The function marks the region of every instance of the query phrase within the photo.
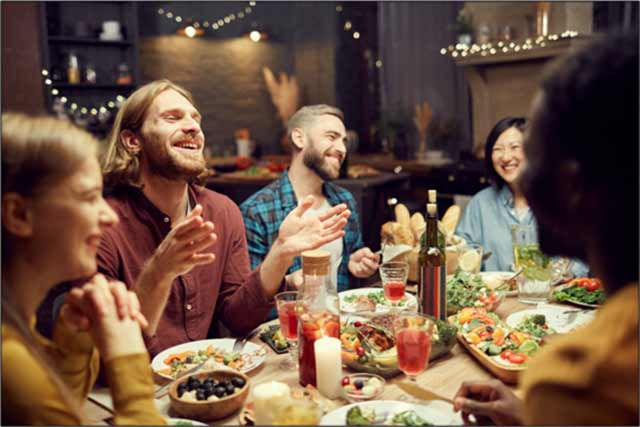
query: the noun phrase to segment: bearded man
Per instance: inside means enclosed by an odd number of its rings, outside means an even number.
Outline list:
[[[332,272],[339,291],[349,288],[349,274],[357,278],[370,277],[378,268],[379,256],[363,245],[355,200],[349,191],[330,182],[338,177],[341,165],[346,155],[346,133],[343,113],[337,108],[325,104],[301,107],[288,121],[287,136],[292,148],[291,168],[282,174],[280,178],[251,196],[241,204],[241,210],[244,218],[252,266],[256,266],[263,262],[269,248],[277,238],[277,230],[287,214],[297,205],[297,201],[312,195],[317,202],[305,215],[322,214],[341,204],[346,204],[351,212],[342,238],[322,246],[332,254]],[[287,282],[297,287],[302,282],[300,257],[296,258],[288,270]]]
[[[158,80],[141,87],[128,98],[116,117],[103,167],[105,187],[112,190],[107,200],[121,220],[104,235],[98,253],[99,271],[109,277],[122,281],[138,295],[142,312],[150,323],[143,335],[151,355],[177,344],[207,338],[211,323],[220,320],[235,334],[244,334],[263,322],[274,305],[273,296],[281,286],[284,274],[296,255],[341,238],[350,213],[345,204],[338,205],[320,215],[304,215],[314,203],[313,197],[304,198],[283,221],[262,263],[251,272],[243,222],[239,209],[228,197],[193,184],[194,180],[205,171],[204,142],[200,115],[189,92],[167,80]]]

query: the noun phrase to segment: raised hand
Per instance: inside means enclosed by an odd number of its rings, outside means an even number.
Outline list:
[[[280,73],[279,79],[276,79],[272,71],[265,66],[262,70],[266,85],[271,97],[273,103],[276,108],[285,128],[286,128],[289,118],[297,111],[299,102],[299,87],[295,76],[290,77],[284,73]]]
[[[380,256],[375,254],[368,248],[364,247],[352,253],[349,260],[348,268],[352,275],[358,278],[366,278],[372,275],[379,267]]]
[[[303,217],[304,213],[314,205],[315,201],[314,196],[307,196],[294,210],[289,213],[280,226],[278,236],[278,241],[282,248],[283,253],[287,256],[292,257],[299,256],[303,251],[317,249],[323,245],[343,236],[345,233],[343,229],[351,212],[347,208],[346,204],[341,204],[333,207],[325,213],[319,215]]]
[[[196,266],[206,264],[214,261],[216,256],[212,253],[201,252],[217,241],[217,237],[214,232],[214,223],[202,219],[202,205],[197,205],[190,213],[183,222],[176,225],[159,245],[151,259],[155,273],[160,277],[168,277],[172,279],[188,272]]]
[[[485,422],[488,418],[494,423],[498,425],[521,425],[523,408],[522,401],[506,386],[500,381],[494,380],[479,382],[464,382],[454,397],[454,412],[462,411],[462,417],[466,425],[477,424],[488,424]],[[472,413],[476,419],[476,423],[472,422],[469,417]]]

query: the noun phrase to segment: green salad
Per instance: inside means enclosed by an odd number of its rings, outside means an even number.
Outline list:
[[[361,294],[353,294],[343,297],[343,301],[347,303],[355,303],[361,300],[368,300],[375,304],[385,305],[389,305],[389,302],[386,298],[383,289],[379,291],[371,291],[365,295]],[[407,303],[407,299],[403,299],[397,302],[397,306],[402,306]]]
[[[545,315],[537,314],[535,315],[526,316],[520,324],[516,328],[516,330],[529,333],[532,336],[539,339],[548,334],[556,333],[556,331],[548,326]]]
[[[576,285],[572,285],[562,289],[558,290],[554,292],[554,297],[559,301],[570,301],[588,304],[597,305],[604,303],[606,297],[602,289],[597,289],[591,291],[583,287]]]
[[[354,406],[347,412],[346,419],[346,425],[351,426],[385,425],[414,426],[430,426],[434,424],[428,422],[421,417],[413,410],[407,410],[386,416],[386,420],[381,418],[378,421],[378,415],[373,407],[366,407]]]

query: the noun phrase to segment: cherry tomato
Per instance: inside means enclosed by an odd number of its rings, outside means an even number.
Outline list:
[[[348,376],[344,376],[346,377],[343,377],[342,382],[342,386],[346,386],[346,385],[350,384],[350,380]]]
[[[599,282],[594,279],[595,280],[590,280],[588,284],[585,287],[586,290],[591,292],[596,290],[600,289],[601,285]]]
[[[578,286],[583,288],[587,288],[590,284],[591,283],[590,279],[586,278],[582,278],[584,279],[580,279],[577,283]]]
[[[509,359],[513,354],[513,352],[509,350],[505,350],[500,354],[501,358],[505,359]]]
[[[491,335],[491,333],[485,330],[481,331],[480,331],[478,335],[481,338],[485,338]]]
[[[548,329],[548,325],[547,324],[543,324],[545,325],[542,325],[542,329]]]
[[[521,364],[525,362],[526,358],[526,356],[521,354],[512,353],[508,358],[509,362],[516,364]]]
[[[358,346],[355,348],[356,352],[356,353],[359,357],[365,355],[365,351],[363,347],[362,346]]]
[[[240,156],[236,158],[236,165],[237,169],[243,170],[248,168],[251,166],[252,162],[251,158],[242,156]]]
[[[359,321],[355,321],[353,324],[354,327],[359,328],[363,326],[362,322]]]

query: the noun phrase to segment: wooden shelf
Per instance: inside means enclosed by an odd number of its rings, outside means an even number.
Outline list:
[[[124,85],[110,84],[98,84],[84,83],[76,84],[59,82],[55,82],[51,84],[53,88],[64,89],[94,89],[109,90],[118,89],[129,90],[137,86],[133,84]]]
[[[52,44],[67,44],[84,45],[105,46],[128,47],[133,46],[133,43],[131,41],[123,40],[104,40],[92,38],[83,38],[60,36],[48,36],[48,42]]]

